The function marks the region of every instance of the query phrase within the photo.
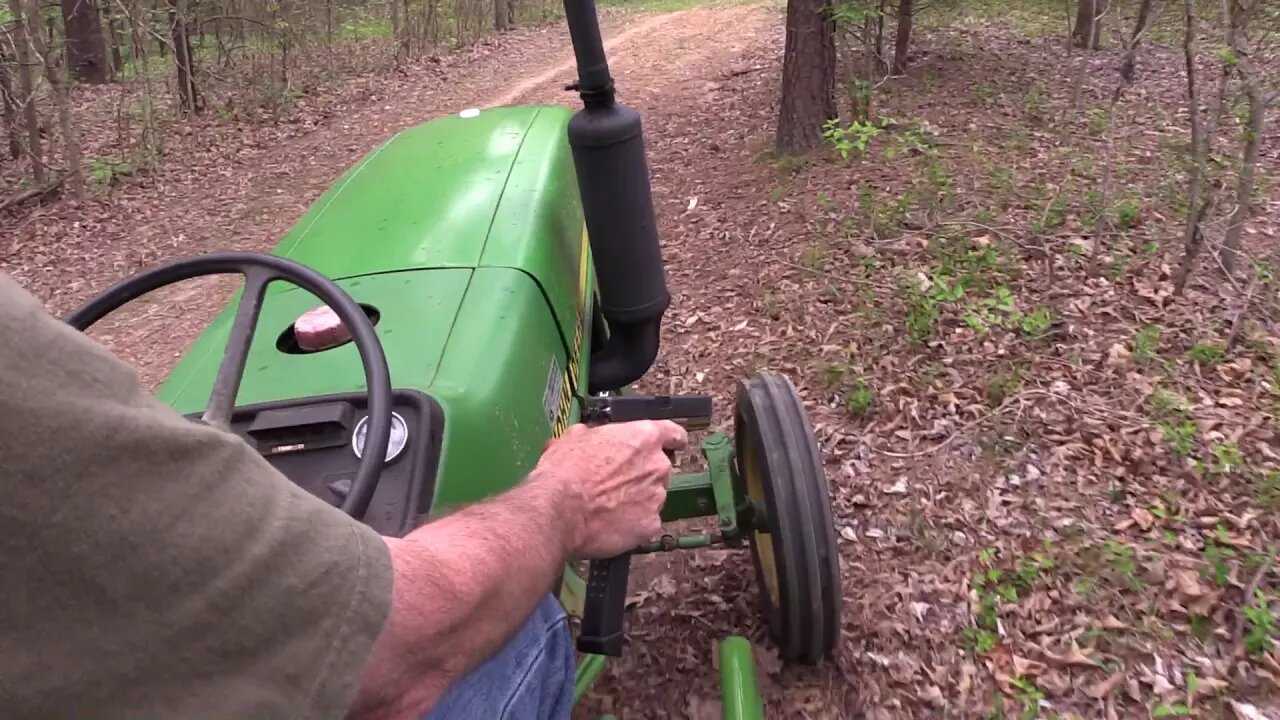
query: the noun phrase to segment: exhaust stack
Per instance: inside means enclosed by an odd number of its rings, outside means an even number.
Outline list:
[[[577,89],[584,106],[569,120],[568,135],[599,285],[601,309],[610,333],[604,345],[591,358],[587,389],[592,393],[619,389],[641,378],[657,357],[661,319],[670,301],[657,232],[640,115],[637,111],[615,103],[614,86],[605,56],[594,0],[563,0],[578,69]]]

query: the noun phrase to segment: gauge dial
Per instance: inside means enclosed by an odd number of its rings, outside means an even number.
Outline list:
[[[390,462],[400,455],[407,444],[408,438],[407,424],[399,414],[392,412],[391,429],[385,462]],[[360,420],[353,434],[352,443],[352,450],[358,458],[362,458],[367,435],[369,418],[366,416]]]

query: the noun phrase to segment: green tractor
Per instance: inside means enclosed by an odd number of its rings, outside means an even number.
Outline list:
[[[388,536],[401,536],[440,513],[509,489],[533,468],[547,441],[571,424],[669,418],[703,429],[712,419],[709,396],[637,396],[628,388],[648,371],[658,354],[660,322],[670,303],[652,203],[640,115],[616,102],[592,0],[565,0],[583,109],[530,106],[465,111],[402,131],[364,158],[313,204],[271,254],[220,252],[180,260],[128,277],[70,314],[65,321],[82,330],[130,300],[167,285],[204,275],[241,274],[245,286],[183,356],[157,394],[180,413],[239,435],[292,481]],[[763,372],[743,381],[737,391],[733,438],[711,432],[700,443],[706,470],[674,476],[661,517],[666,521],[716,517],[715,532],[658,538],[633,554],[722,546],[746,546],[754,563],[763,617],[783,660],[814,664],[830,654],[840,633],[840,577],[827,484],[807,413],[789,379]],[[610,657],[622,653],[629,555],[590,564],[584,575],[568,566],[559,597],[577,622],[579,700]],[[763,717],[750,644],[743,636],[720,640],[720,669],[726,719]]]

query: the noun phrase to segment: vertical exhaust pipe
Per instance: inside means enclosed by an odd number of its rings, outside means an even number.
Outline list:
[[[641,378],[657,357],[661,319],[670,301],[657,232],[640,114],[615,102],[614,86],[605,55],[594,0],[563,0],[578,69],[577,90],[584,106],[569,121],[568,134],[599,286],[601,311],[610,332],[604,344],[590,359],[587,390],[592,393],[618,389]]]

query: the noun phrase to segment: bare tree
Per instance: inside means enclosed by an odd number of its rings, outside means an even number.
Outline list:
[[[31,40],[33,33],[30,21],[22,5],[21,0],[9,0],[9,7],[16,29],[13,38],[18,69],[18,103],[21,107],[27,136],[27,152],[32,164],[32,175],[37,184],[44,184],[46,177],[39,120],[35,103],[34,84],[32,75]]]
[[[174,64],[181,111],[187,113],[201,112],[202,106],[194,76],[190,39],[187,27],[187,0],[168,0],[168,6],[170,26],[170,36],[174,52]],[[281,63],[287,62],[287,56],[284,56]]]
[[[1183,235],[1183,255],[1174,278],[1174,294],[1181,294],[1204,244],[1204,223],[1217,203],[1221,182],[1215,182],[1206,187],[1209,180],[1207,162],[1212,153],[1215,136],[1225,108],[1227,91],[1232,77],[1240,76],[1248,107],[1248,121],[1242,132],[1241,160],[1237,169],[1234,205],[1222,243],[1221,264],[1232,279],[1237,271],[1243,229],[1253,212],[1253,194],[1267,102],[1263,95],[1260,81],[1246,46],[1246,32],[1251,15],[1258,6],[1258,0],[1222,0],[1226,23],[1226,44],[1228,51],[1224,54],[1216,91],[1198,142],[1194,139],[1198,118],[1198,97],[1192,100],[1193,161],[1188,218]],[[1189,89],[1194,93],[1194,49],[1187,48]],[[1187,20],[1190,25],[1195,23],[1195,11],[1191,8]],[[1187,39],[1183,45],[1193,45],[1194,39]]]
[[[836,116],[835,94],[835,69],[834,24],[830,10],[830,0],[788,0],[780,110],[775,146],[780,153],[801,153],[816,147],[822,140],[823,125],[827,120]]]
[[[31,47],[35,55],[42,60],[45,78],[49,86],[55,102],[67,169],[65,180],[77,200],[84,201],[84,177],[81,150],[71,113],[70,99],[67,94],[58,62],[51,48],[47,47],[42,33],[36,32],[30,36]],[[27,12],[29,17],[39,17],[39,0],[28,0]]]
[[[8,69],[8,58],[5,54],[3,46],[0,46],[0,120],[3,124],[7,138],[8,150],[11,159],[16,160],[21,156],[22,149],[17,122],[16,102],[11,78]]]
[[[1143,39],[1153,23],[1153,12],[1154,0],[1142,0],[1137,23],[1131,36],[1126,43],[1126,52],[1122,57],[1118,71],[1119,78],[1114,89],[1108,106],[1104,134],[1108,135],[1112,133],[1117,107],[1126,92],[1133,84],[1136,78],[1137,53]],[[1098,210],[1099,217],[1111,222],[1108,211],[1113,170],[1114,140],[1104,136],[1104,172]],[[1100,238],[1096,238],[1091,253],[1091,272],[1097,273],[1103,244]]]
[[[1235,64],[1248,104],[1248,123],[1243,130],[1243,145],[1237,179],[1234,210],[1231,216],[1223,239],[1222,258],[1223,268],[1230,276],[1237,272],[1241,237],[1244,226],[1253,214],[1253,199],[1266,107],[1260,81],[1245,43],[1248,24],[1254,11],[1259,6],[1259,0],[1229,0],[1231,4],[1230,23],[1235,30],[1232,34],[1231,59]]]
[[[1174,277],[1174,295],[1181,295],[1185,288],[1185,284],[1203,243],[1202,220],[1209,205],[1201,203],[1205,172],[1206,145],[1201,114],[1196,68],[1196,40],[1199,33],[1196,0],[1184,0],[1185,31],[1183,44],[1188,92],[1188,105],[1191,127],[1191,165],[1189,183],[1189,211],[1183,235],[1183,256]]]

